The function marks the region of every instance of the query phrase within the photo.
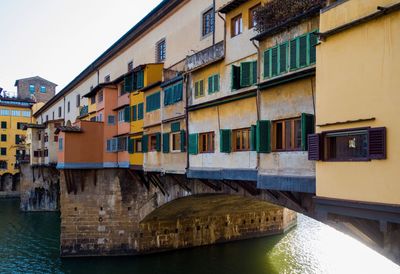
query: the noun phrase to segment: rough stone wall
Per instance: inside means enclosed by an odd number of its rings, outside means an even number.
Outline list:
[[[47,167],[33,167],[29,164],[21,164],[21,198],[20,209],[23,211],[57,211],[59,208],[59,172],[55,168]]]
[[[0,198],[18,198],[20,195],[20,183],[19,176],[18,174],[14,175],[7,173],[0,177]]]
[[[35,87],[35,91],[34,95],[38,103],[39,102],[43,102],[45,103],[49,101],[55,95],[56,87],[55,85],[49,84],[49,82],[41,80],[42,79],[30,78],[32,79],[27,79],[19,80],[18,83],[17,90],[17,94],[19,98],[24,99],[31,98],[31,94],[29,90],[29,85],[34,85]],[[41,93],[40,91],[40,87],[45,85],[46,89],[46,93]]]
[[[182,197],[204,193],[215,194],[214,190],[195,181],[187,181],[187,189],[182,188],[179,184],[165,177],[161,187],[156,187],[152,184],[147,185],[139,181],[136,175],[124,170],[110,169],[108,170],[63,170],[60,177],[61,241],[61,256],[96,256],[119,255],[132,255],[192,246],[196,246],[277,233],[284,231],[283,224],[283,208],[274,214],[276,223],[270,218],[266,221],[267,212],[256,212],[248,211],[249,215],[239,214],[224,214],[210,218],[206,216],[197,218],[195,216],[167,222],[149,221],[143,219],[163,205]],[[225,191],[229,194],[230,190],[226,187]],[[228,221],[228,228],[224,225]]]

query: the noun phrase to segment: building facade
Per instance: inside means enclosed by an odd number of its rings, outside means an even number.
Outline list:
[[[38,76],[16,80],[15,87],[17,87],[17,97],[21,99],[30,99],[36,102],[41,102],[45,103],[49,101],[55,94],[57,85],[43,78]]]

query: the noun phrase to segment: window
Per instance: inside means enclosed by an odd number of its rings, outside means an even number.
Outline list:
[[[178,102],[182,101],[183,97],[183,84],[184,83],[180,82],[173,85],[174,86],[167,87],[164,91],[164,105],[166,106],[174,104]]]
[[[58,139],[59,151],[63,151],[63,138],[60,138]]]
[[[67,104],[67,111],[69,114],[70,110],[70,101],[68,101]]]
[[[129,72],[133,70],[133,61],[130,61],[127,66],[127,71]]]
[[[104,114],[100,113],[97,120],[99,122],[103,122],[103,115]]]
[[[10,114],[10,110],[6,109],[0,109],[0,116],[9,116]]]
[[[150,151],[158,151],[157,148],[158,148],[157,135],[150,135],[149,138],[149,145]]]
[[[11,110],[11,116],[18,117],[22,116],[21,115],[21,111],[17,110]]]
[[[165,61],[166,57],[166,43],[165,39],[161,39],[156,45],[156,62],[160,63]]]
[[[46,87],[45,86],[41,86],[40,89],[41,94],[42,93],[46,93]]]
[[[241,129],[233,130],[232,133],[232,150],[235,151],[249,151],[250,149],[250,139],[251,137],[250,132],[251,132],[250,128],[244,128],[246,129]]]
[[[117,139],[117,151],[120,152],[127,151],[127,137],[121,137]]]
[[[22,142],[21,137],[20,135],[15,135],[15,144],[21,144],[21,140]],[[46,143],[46,138],[45,141]]]
[[[250,29],[256,26],[257,25],[256,16],[255,16],[257,9],[262,5],[260,4],[257,5],[253,7],[249,10],[249,29]]]
[[[76,107],[80,107],[80,101],[81,97],[78,93],[76,96]]]
[[[60,118],[62,115],[62,109],[61,105],[58,109],[58,117]]]
[[[1,124],[1,128],[3,129],[7,129],[7,122],[6,121],[2,121]]]
[[[54,139],[53,140],[54,142],[58,142],[58,135],[54,135]]]
[[[208,93],[211,94],[219,91],[220,87],[219,81],[220,83],[220,78],[219,74],[217,74],[210,76],[208,79]]]
[[[119,110],[118,113],[118,122],[120,123],[124,122],[124,110],[122,109],[123,110]]]
[[[7,135],[5,134],[1,134],[1,142],[6,142],[7,140]]]
[[[143,152],[142,147],[142,140],[140,139],[134,139],[134,149],[135,153],[141,153]]]
[[[180,132],[176,132],[171,134],[171,151],[174,152],[180,152],[181,150],[181,134]]]
[[[102,90],[100,91],[99,92],[97,96],[98,96],[98,103],[99,103],[103,101],[103,90]]]
[[[29,111],[22,111],[21,114],[22,112],[22,117],[31,117],[31,112]]]
[[[203,97],[205,95],[204,92],[204,80],[200,80],[200,81],[195,82],[195,98]]]
[[[212,8],[207,11],[203,13],[202,18],[202,36],[205,36],[213,32],[214,30],[214,9]]]
[[[138,120],[143,120],[144,118],[144,105],[145,104],[141,103],[139,104],[138,105],[138,115],[137,113]]]
[[[107,140],[107,152],[117,152],[118,146],[118,139],[116,138],[111,139]]]
[[[107,121],[109,126],[110,125],[115,125],[115,116],[113,115],[109,115]]]
[[[33,85],[29,85],[29,92],[32,94],[36,93],[35,92],[35,86]]]
[[[203,133],[199,134],[199,152],[202,153],[213,153],[214,151],[214,132],[210,132],[206,133]]]
[[[136,84],[136,87],[133,88],[138,89],[140,89],[144,87],[144,70],[141,70],[136,73],[136,83],[135,82],[134,80],[134,85]]]
[[[38,136],[37,134],[38,138],[39,142],[41,139],[41,132],[38,132]]]
[[[268,49],[264,53],[263,74],[264,78],[270,78],[295,70],[315,64],[316,60],[316,45],[318,41],[317,35],[313,32],[312,33],[308,33],[290,40]]]
[[[52,118],[54,121],[55,117],[55,112],[53,110],[52,114]]]
[[[160,92],[157,92],[153,94],[146,97],[146,112],[151,112],[160,109]]]
[[[257,83],[257,61],[251,61],[247,62],[243,62],[238,66],[232,65],[232,71],[231,75],[232,79],[231,78],[232,84],[232,90],[235,90],[251,86]]]
[[[104,78],[104,82],[106,83],[110,82],[110,75],[106,75]]]
[[[7,149],[5,148],[0,148],[0,155],[2,156],[6,156],[7,154]]]
[[[242,33],[243,31],[243,23],[242,16],[241,14],[232,19],[231,24],[231,37],[234,37]]]
[[[3,170],[7,170],[8,169],[7,165],[7,161],[0,161],[0,169]]]
[[[324,138],[325,152],[324,159],[333,161],[348,160],[362,160],[368,158],[368,130],[364,129],[366,130],[347,131],[331,133],[327,133]]]
[[[91,97],[90,98],[90,102],[92,105],[96,103],[96,98],[97,97],[93,96]]]
[[[17,122],[17,129],[19,130],[23,130],[24,129],[25,123],[19,122]]]
[[[295,118],[293,119],[289,119],[285,120],[275,121],[272,124],[272,137],[273,135],[272,143],[272,147],[273,151],[286,151],[301,150],[302,142],[302,133],[301,118]]]

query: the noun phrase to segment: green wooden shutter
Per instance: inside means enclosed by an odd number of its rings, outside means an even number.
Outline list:
[[[195,95],[194,93],[195,98],[199,97],[199,82],[195,82]]]
[[[287,72],[287,52],[288,44],[286,43],[284,43],[279,46],[279,74]]]
[[[314,32],[309,34],[309,43],[310,47],[309,52],[309,63],[312,64],[316,63],[316,46],[318,42],[318,36]]]
[[[198,134],[189,134],[189,154],[193,155],[197,155],[198,153]]]
[[[263,120],[265,121],[258,121],[257,124],[257,132],[256,136],[257,142],[257,152],[260,153],[270,153],[271,151],[271,122],[267,120]]]
[[[181,82],[177,83],[174,87],[174,103],[177,102],[181,101],[183,98],[183,84],[184,83]]]
[[[271,49],[271,76],[273,77],[278,75],[278,47],[275,47]]]
[[[163,145],[162,143],[163,147],[163,153],[169,153],[170,151],[170,144],[169,139],[170,141],[170,134],[168,133],[164,133],[163,136],[163,141],[162,139]]]
[[[147,135],[143,135],[142,140],[142,149],[143,153],[147,153],[148,151],[148,137]]]
[[[124,109],[124,121],[126,122],[130,122],[131,118],[131,110],[130,106],[126,106]]]
[[[132,119],[133,121],[137,121],[138,117],[137,112],[137,106],[135,105],[136,106],[132,106]]]
[[[298,39],[295,39],[291,41],[290,42],[289,52],[290,56],[290,70],[293,70],[298,68],[298,65],[297,61],[298,57],[297,50],[297,43]]]
[[[141,102],[138,106],[138,120],[143,120],[144,116],[144,104],[142,103]]]
[[[214,79],[213,76],[209,76],[211,77],[208,77],[208,93],[210,94],[214,92],[214,82],[213,84]]]
[[[180,122],[173,122],[175,123],[171,123],[171,132],[179,132],[180,130]]]
[[[230,153],[231,151],[231,130],[229,129],[221,129],[220,132],[220,152],[225,153]]]
[[[240,86],[243,87],[247,87],[251,85],[251,74],[252,62],[242,62],[240,65]]]
[[[201,80],[199,84],[199,96],[204,96],[204,80]]]
[[[131,92],[134,88],[133,84],[134,74],[132,73],[125,76],[124,81],[124,91],[127,92]]]
[[[138,72],[137,73],[137,89],[140,89],[144,87],[144,71],[142,70]]]
[[[302,35],[304,36],[299,37],[299,67],[303,67],[307,65],[307,35]]]
[[[129,154],[133,154],[134,153],[134,149],[133,140],[129,138],[128,139],[128,150]]]
[[[257,83],[258,74],[258,70],[257,61],[253,61],[251,65],[251,85],[253,85]]]
[[[161,151],[161,133],[157,133],[155,134],[156,136],[156,151],[159,152]]]
[[[270,66],[271,64],[270,59],[271,53],[270,55],[271,51],[270,49],[269,49],[264,52],[264,78],[268,78],[272,76],[270,74],[271,70]]]
[[[232,90],[235,90],[240,89],[240,71],[241,71],[240,67],[232,65],[231,78],[231,86]]]
[[[213,79],[214,89],[213,87],[214,91],[214,92],[218,92],[220,89],[220,76],[221,75],[218,74],[214,75],[214,81]]]
[[[252,151],[256,151],[257,149],[257,127],[256,125],[252,125],[251,127],[250,136],[250,150]]]
[[[180,134],[181,148],[181,152],[185,152],[186,150],[186,134],[185,130],[181,130]]]
[[[304,112],[301,116],[301,135],[302,137],[301,142],[301,146],[303,151],[307,151],[308,149],[308,136],[309,134],[313,134],[315,132],[314,125],[314,115],[310,114],[306,114]]]

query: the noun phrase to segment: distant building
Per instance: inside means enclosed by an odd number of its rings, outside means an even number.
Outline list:
[[[18,98],[23,99],[32,99],[37,102],[43,102],[45,103],[55,96],[56,84],[38,76],[33,77],[16,80],[15,85],[17,88],[17,94]]]

